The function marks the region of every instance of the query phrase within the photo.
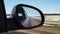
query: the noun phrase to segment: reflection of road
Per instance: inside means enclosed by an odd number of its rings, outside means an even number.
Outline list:
[[[34,26],[40,24],[40,20],[38,20],[30,17],[26,19],[23,23],[23,24],[25,27],[29,27]]]
[[[33,26],[40,24],[40,20],[33,18],[30,17],[30,22],[32,25]]]
[[[25,19],[25,21],[21,24],[25,27],[29,27],[29,18]]]

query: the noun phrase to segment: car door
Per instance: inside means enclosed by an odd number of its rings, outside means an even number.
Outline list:
[[[3,0],[0,0],[0,32],[2,32],[7,31],[7,27],[6,16],[5,8]]]

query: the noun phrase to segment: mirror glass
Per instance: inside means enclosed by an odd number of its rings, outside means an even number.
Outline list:
[[[39,25],[41,21],[41,17],[40,13],[36,10],[32,8],[26,7],[21,7],[24,9],[26,17],[26,19],[20,23],[25,27],[33,27]]]

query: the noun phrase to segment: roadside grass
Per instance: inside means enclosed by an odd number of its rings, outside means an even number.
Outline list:
[[[43,26],[36,29],[39,29],[37,30],[48,32],[58,34],[60,34],[60,28],[52,27]]]
[[[60,34],[60,20],[56,21],[51,21],[45,20],[45,24],[52,25],[55,25],[53,27],[51,26],[50,27],[46,26],[42,26],[36,29],[39,31],[43,31],[52,33],[59,34]],[[38,21],[40,20],[34,19]],[[56,27],[59,26],[59,28]]]
[[[54,25],[54,27],[44,26],[40,27],[39,30],[42,31],[53,33],[60,34],[60,21],[45,21],[45,24],[52,25]],[[59,25],[59,28],[55,27]]]
[[[48,24],[59,24],[60,26],[60,20],[56,21],[50,21],[46,20],[45,23]]]

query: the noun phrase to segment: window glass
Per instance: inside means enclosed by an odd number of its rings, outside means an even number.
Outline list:
[[[14,6],[15,6],[19,4],[25,4],[30,5],[36,7],[42,11],[44,13],[45,19],[44,25],[41,27],[36,29],[28,30],[27,32],[30,32],[27,34],[31,34],[30,33],[31,32],[35,34],[60,34],[60,0],[4,0],[6,11],[7,14],[10,14]],[[26,29],[25,31],[24,29],[23,32],[25,32],[26,34]],[[23,15],[19,14],[17,15],[21,16]],[[21,30],[20,30],[16,32],[21,32]],[[32,13],[33,13],[33,12],[32,11]],[[38,18],[38,17],[37,16],[37,18]],[[38,32],[37,33],[37,31],[38,31]]]

